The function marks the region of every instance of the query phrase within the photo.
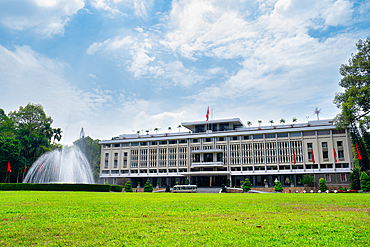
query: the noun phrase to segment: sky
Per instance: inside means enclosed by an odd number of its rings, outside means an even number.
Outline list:
[[[184,122],[205,120],[206,108],[211,107],[211,119],[240,118],[245,124],[250,120],[253,126],[258,126],[258,120],[262,120],[262,125],[269,125],[268,121],[272,119],[277,124],[283,117],[288,124],[296,117],[299,123],[317,119],[313,111],[317,106],[321,111],[320,119],[331,119],[340,111],[333,103],[334,93],[344,91],[338,84],[341,78],[339,71],[340,65],[347,63],[352,53],[356,52],[356,44],[359,39],[366,39],[370,32],[370,1],[330,0],[225,0],[172,0],[1,0],[0,5],[0,107],[8,113],[30,103],[41,104],[47,114],[53,118],[53,128],[63,128],[62,144],[70,144],[78,138],[82,126],[86,134],[95,139],[108,140],[115,136],[146,130],[155,133],[154,128],[159,128],[161,132],[168,132],[168,127],[172,127],[172,131],[186,131],[176,127]]]

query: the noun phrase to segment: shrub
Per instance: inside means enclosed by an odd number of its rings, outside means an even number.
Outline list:
[[[361,178],[361,187],[363,191],[370,191],[370,185],[369,176],[364,172],[362,172],[361,175],[360,180]]]
[[[111,185],[110,190],[110,191],[117,192],[122,192],[123,188],[123,186],[121,185]]]
[[[227,190],[225,184],[222,184],[222,187],[221,192],[227,192]]]
[[[251,189],[252,185],[248,178],[247,177],[243,183],[242,188],[244,192],[247,192]]]
[[[277,191],[283,191],[283,187],[280,181],[277,181],[275,184],[274,190]]]
[[[171,192],[169,184],[167,184],[166,187],[165,192]]]
[[[226,186],[229,187],[231,182],[230,183],[230,179],[227,179],[226,182]]]
[[[349,177],[349,178],[351,181],[350,189],[351,188],[353,190],[359,190],[361,189],[359,177],[359,170],[358,168],[354,168],[352,171],[352,172]]]
[[[327,187],[325,183],[325,179],[324,178],[320,178],[319,181],[319,189],[323,192],[327,190]]]
[[[151,183],[150,185],[150,180],[147,180],[144,186],[144,192],[152,192],[153,191],[153,187]]]
[[[313,175],[303,175],[302,183],[305,184],[306,184],[310,187],[314,187],[315,185],[315,179]]]
[[[130,181],[127,181],[125,185],[124,190],[126,192],[133,192],[133,189]]]

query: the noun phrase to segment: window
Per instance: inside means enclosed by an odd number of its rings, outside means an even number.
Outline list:
[[[230,141],[240,140],[240,136],[231,136],[230,139]]]
[[[110,144],[106,144],[105,147],[106,148],[110,148]]]
[[[337,147],[343,147],[343,142],[341,141],[337,141]]]
[[[322,146],[323,148],[327,148],[328,146],[327,147],[327,142],[322,142]]]
[[[117,168],[117,163],[118,165],[117,161],[118,160],[114,160],[114,168]]]
[[[213,154],[211,153],[205,153],[204,156],[204,162],[213,162]]]
[[[303,132],[303,136],[314,136],[315,135],[315,131],[311,131],[307,132]]]
[[[213,142],[213,138],[205,138],[204,137],[203,142]]]
[[[347,181],[347,179],[346,174],[340,174],[341,176],[341,181],[343,182]]]
[[[106,160],[105,163],[105,168],[109,167],[108,166],[108,160]]]
[[[127,157],[127,152],[124,152],[124,157]]]
[[[121,143],[122,147],[129,147],[130,145],[130,143],[122,143],[122,145]]]
[[[222,153],[217,153],[217,162],[222,162]]]
[[[307,148],[310,149],[311,148],[312,150],[312,143],[307,143]]]
[[[118,153],[115,153],[114,156],[116,159],[118,157]]]
[[[292,132],[291,134],[290,132],[290,137],[300,137],[301,136],[301,132]]]
[[[120,144],[114,144],[114,147],[120,147]]]
[[[325,174],[325,182],[331,182],[331,175],[329,174]]]
[[[335,134],[345,134],[345,130],[332,130],[332,133]]]
[[[191,139],[191,143],[199,143],[200,141],[200,139]]]
[[[171,140],[170,139],[169,144],[177,144],[177,140]]]
[[[179,140],[179,144],[182,144],[187,143],[187,139],[182,139],[184,140]]]
[[[151,146],[156,145],[159,143],[157,141],[153,141],[148,143],[150,144],[148,145],[153,145]]]
[[[251,136],[243,136],[243,140],[247,140],[251,139]]]
[[[324,159],[328,159],[328,151],[323,151],[323,157]]]
[[[344,157],[344,151],[343,150],[339,150],[338,153],[338,158],[343,159]]]
[[[167,145],[167,141],[159,141],[159,145]]]
[[[260,135],[253,135],[253,139],[263,139],[263,135],[262,134]]]
[[[139,146],[139,142],[133,142],[135,143],[131,143],[131,146]]]
[[[105,155],[105,158],[109,158],[109,154],[107,152]]]
[[[277,136],[279,138],[284,138],[288,137],[288,133],[278,133]],[[297,132],[297,133],[301,134],[298,132]]]
[[[317,135],[330,135],[330,130],[320,130],[322,131],[317,131]]]
[[[147,146],[148,144],[148,142],[142,142],[141,141],[140,146]]]
[[[229,129],[229,123],[222,123],[220,124],[219,125],[219,130],[222,131],[228,131]]]
[[[219,137],[215,140],[220,141],[226,141],[226,138],[224,137]]]
[[[204,125],[196,125],[195,128],[195,133],[205,132]]]
[[[265,138],[268,139],[272,138],[276,138],[276,135],[274,134],[265,134]]]

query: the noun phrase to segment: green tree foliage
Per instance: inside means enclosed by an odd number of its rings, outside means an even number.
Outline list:
[[[150,184],[150,180],[147,180],[144,186],[144,192],[152,192],[153,191],[153,187],[151,183]]]
[[[327,186],[325,182],[325,179],[324,178],[320,178],[319,181],[319,189],[323,192],[327,190]]]
[[[361,178],[361,186],[362,190],[366,191],[370,191],[370,185],[369,176],[364,172],[362,172],[361,175],[360,180]]]
[[[101,152],[101,148],[99,144],[100,139],[93,139],[89,136],[88,136],[83,139],[85,140],[79,139],[73,142],[73,144],[77,146],[81,149],[83,149],[83,151],[87,158],[89,163],[92,170],[95,181],[98,181],[100,172],[100,164]],[[84,141],[84,143],[81,142]]]
[[[10,173],[10,182],[16,182],[23,175],[24,165],[26,161],[29,168],[35,160],[43,154],[52,149],[51,139],[60,141],[62,132],[60,128],[54,130],[51,126],[53,121],[52,118],[46,115],[41,105],[29,103],[26,107],[20,107],[18,111],[10,112],[7,117],[3,109],[0,109],[0,141],[1,145],[0,158],[0,178],[3,179],[6,173],[7,162],[10,162],[12,169],[12,173]]]
[[[127,181],[125,185],[124,190],[126,192],[133,192],[133,189],[130,181]]]
[[[283,191],[283,187],[280,181],[276,181],[274,189],[276,191]]]
[[[251,189],[252,185],[248,178],[247,177],[243,183],[242,188],[244,192],[247,192]]]
[[[351,188],[353,190],[359,190],[361,189],[359,176],[360,176],[359,170],[358,168],[354,168],[351,173],[349,177],[349,178],[351,181],[350,189]]]
[[[353,124],[351,130],[351,139],[354,149],[354,156],[357,161],[359,165],[360,171],[365,171],[370,169],[369,161],[369,157],[367,153],[366,146],[367,146],[365,142],[363,137],[367,137],[368,133],[364,129],[362,132],[362,137],[360,131],[355,124]],[[356,143],[358,148],[361,155],[361,160],[357,160],[357,151],[355,150]],[[370,143],[368,143],[369,148],[370,147]]]
[[[315,185],[315,180],[313,175],[306,174],[308,175],[303,175],[302,183],[305,184],[306,184],[310,187],[314,187]]]
[[[340,82],[339,85],[344,88],[344,92],[335,94],[334,102],[341,111],[335,118],[335,124],[340,128],[344,128],[348,126],[352,126],[352,131],[357,131],[356,125],[359,125],[361,133],[355,133],[355,139],[352,139],[354,144],[357,144],[362,157],[363,158],[360,162],[360,170],[364,171],[369,169],[370,145],[370,134],[368,133],[370,128],[370,39],[369,37],[365,40],[359,40],[356,45],[357,49],[357,54],[352,54],[347,64],[342,64],[340,68],[340,73],[343,77]]]

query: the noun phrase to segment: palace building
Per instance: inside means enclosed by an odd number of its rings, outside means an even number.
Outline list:
[[[316,180],[321,177],[325,179],[328,186],[338,187],[349,186],[349,175],[354,166],[352,154],[349,129],[337,130],[332,120],[309,121],[308,123],[278,125],[258,127],[246,127],[239,118],[190,122],[183,122],[181,126],[187,128],[188,132],[178,132],[159,134],[134,134],[120,135],[118,139],[101,141],[101,157],[100,178],[102,183],[123,184],[129,179],[134,187],[140,182],[142,186],[148,178],[153,185],[163,187],[167,185],[174,186],[177,182],[182,185],[187,182],[201,186],[220,186],[230,180],[230,187],[239,186],[248,177],[254,186],[272,186],[277,178],[285,186],[303,186],[302,178],[305,173],[315,175]]]

